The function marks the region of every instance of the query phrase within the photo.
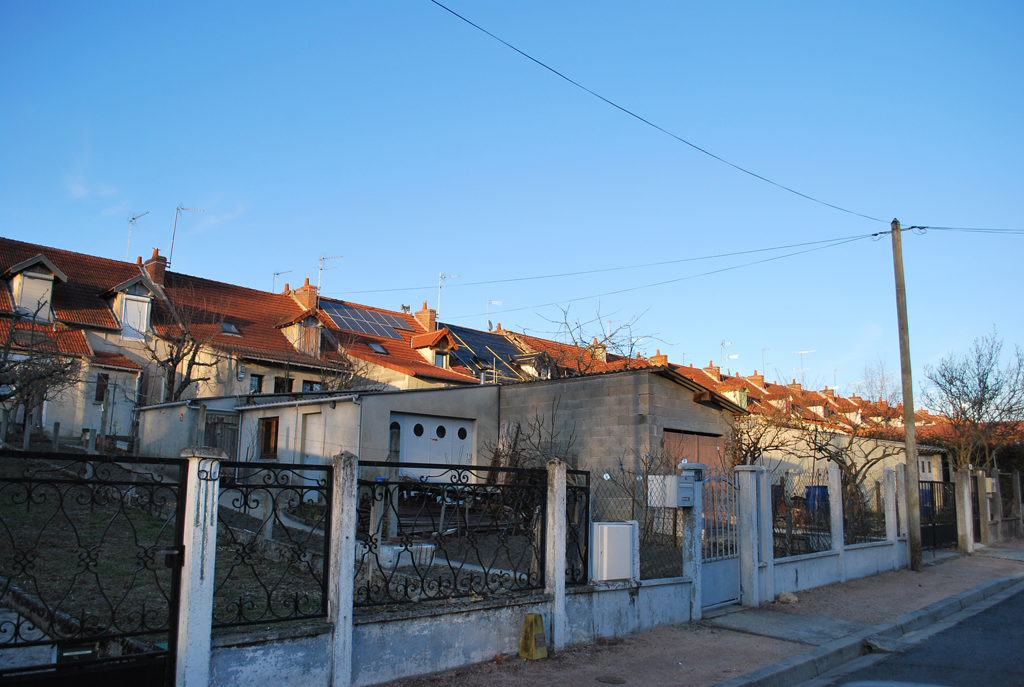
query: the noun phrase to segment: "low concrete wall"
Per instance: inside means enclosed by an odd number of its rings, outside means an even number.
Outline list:
[[[407,677],[459,667],[492,659],[497,653],[517,653],[526,613],[540,613],[544,615],[546,628],[550,627],[551,596],[542,594],[510,600],[477,603],[460,608],[444,607],[405,612],[385,613],[356,618],[353,633],[352,686],[372,685]]]
[[[774,591],[776,595],[784,591],[794,592],[839,582],[838,560],[839,552],[835,551],[825,551],[778,559],[774,560]]]
[[[568,644],[590,643],[602,636],[625,636],[657,627],[691,621],[690,603],[692,582],[688,577],[643,581],[639,586],[628,584],[571,588],[567,590],[566,607],[568,634]]]
[[[882,541],[854,545],[845,547],[844,552],[845,575],[847,580],[862,578],[893,570],[893,541]]]
[[[329,687],[331,680],[331,647],[333,639],[333,626],[326,624],[278,631],[256,632],[223,636],[214,638],[210,666],[210,684],[219,687],[250,687],[257,685],[280,687]]]

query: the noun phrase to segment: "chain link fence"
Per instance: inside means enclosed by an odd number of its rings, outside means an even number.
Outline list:
[[[831,517],[827,469],[802,471],[788,471],[772,476],[771,494],[773,519],[773,546],[775,559],[831,550],[832,546]]]
[[[849,479],[844,474],[842,479],[844,526],[844,545],[851,545],[886,540],[886,529],[882,485],[878,480],[866,479],[859,482]]]

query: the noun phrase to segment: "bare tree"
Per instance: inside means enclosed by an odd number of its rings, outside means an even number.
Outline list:
[[[937,367],[926,366],[925,372],[926,383],[924,397],[926,403],[944,415],[950,426],[949,437],[939,437],[936,443],[944,443],[955,466],[963,470],[970,464],[981,464],[987,467],[994,467],[996,448],[1020,440],[1021,431],[1020,424],[1024,419],[1024,353],[1017,345],[1005,365],[1001,367],[1003,345],[994,328],[992,334],[976,338],[966,355],[951,354],[942,359]]]
[[[325,329],[321,346],[323,361],[320,371],[318,383],[320,391],[373,391],[386,389],[389,385],[374,379],[374,365],[370,362],[350,354],[349,349],[360,341],[355,335],[345,332],[331,333]]]
[[[492,455],[490,463],[492,467],[537,468],[544,467],[549,460],[560,459],[572,468],[577,462],[577,437],[575,422],[563,427],[559,418],[560,404],[560,397],[556,396],[552,399],[549,413],[535,415],[524,422],[514,420],[503,423],[497,444],[484,447]]]
[[[190,287],[176,291],[174,300],[167,298],[162,301],[164,308],[154,308],[153,321],[154,335],[146,334],[143,343],[151,359],[160,368],[164,379],[163,402],[179,401],[193,384],[198,384],[212,380],[212,369],[218,365],[220,359],[209,349],[209,345],[220,332],[223,316],[210,307],[201,293]]]
[[[768,403],[763,412],[735,418],[732,428],[727,438],[725,459],[728,466],[745,465],[762,465],[772,472],[787,457],[797,455],[797,450],[801,443],[800,438],[801,422],[793,413],[788,404],[778,407]]]
[[[653,340],[652,335],[640,335],[635,329],[643,313],[622,321],[609,319],[598,309],[593,319],[582,319],[572,316],[569,307],[560,308],[562,318],[547,320],[558,328],[554,331],[542,333],[546,337],[564,344],[548,351],[561,374],[580,375],[596,371],[609,360],[609,355],[618,357],[616,369],[629,369],[638,367],[638,344],[645,340]]]

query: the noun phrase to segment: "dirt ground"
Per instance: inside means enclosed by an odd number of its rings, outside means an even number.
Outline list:
[[[804,645],[689,623],[657,629],[608,643],[573,647],[549,659],[531,662],[513,655],[447,672],[389,683],[394,687],[439,687],[451,685],[482,687],[529,684],[589,685],[604,684],[704,687],[724,681],[809,649]],[[952,559],[926,568],[923,573],[900,571],[799,593],[798,604],[767,604],[774,610],[844,619],[871,624],[883,623],[988,581],[1024,572],[1024,562],[977,556]],[[1024,540],[1018,540],[1009,546],[1024,549]]]

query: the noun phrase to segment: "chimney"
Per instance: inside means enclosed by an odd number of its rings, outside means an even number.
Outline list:
[[[288,294],[290,290],[290,284],[286,282],[282,293],[284,294]]]
[[[666,367],[668,366],[668,359],[667,355],[663,355],[660,353],[660,349],[658,349],[656,355],[650,358],[650,362],[652,365]]]
[[[160,256],[157,248],[154,248],[152,258],[146,262],[143,266],[151,280],[156,284],[160,286],[164,286],[164,281],[167,259],[165,256]]]
[[[709,361],[709,365],[702,370],[710,375],[715,381],[721,381],[720,370],[719,366],[713,366],[713,361]]]
[[[607,348],[604,344],[598,343],[597,338],[594,336],[593,343],[590,347],[591,354],[601,363],[607,363]]]
[[[292,296],[301,306],[308,310],[316,308],[318,292],[316,286],[311,286],[307,276],[303,286],[295,290]]]
[[[424,301],[422,309],[415,313],[415,317],[420,324],[428,331],[434,331],[436,328],[436,310],[432,309],[428,309],[426,300]]]
[[[802,386],[799,382],[798,384],[794,378],[792,382],[792,383],[786,386],[790,389],[797,391],[802,391]]]
[[[834,389],[830,389],[826,386],[822,392],[822,394],[831,399],[835,399],[835,393]]]
[[[763,374],[759,375],[755,369],[754,373],[747,378],[749,380],[756,385],[764,389],[765,379]]]
[[[137,256],[136,265],[140,267],[143,265],[141,256]]]

